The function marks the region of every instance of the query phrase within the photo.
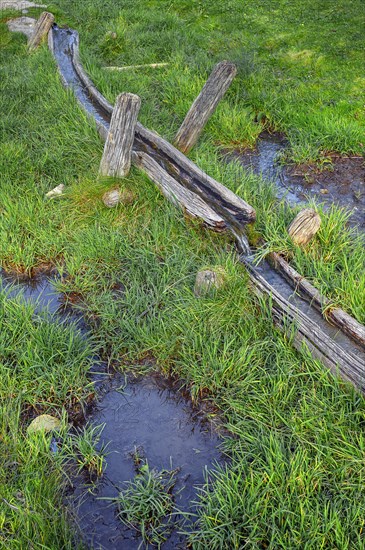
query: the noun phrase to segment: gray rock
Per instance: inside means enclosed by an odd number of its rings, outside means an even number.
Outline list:
[[[11,32],[19,32],[25,34],[29,38],[33,33],[36,23],[36,19],[24,16],[12,19],[7,21],[7,26]]]
[[[215,268],[214,270],[210,269],[202,270],[197,273],[194,289],[194,293],[197,297],[204,296],[208,295],[212,290],[216,290],[222,287],[224,284],[226,277],[225,271],[221,268]]]

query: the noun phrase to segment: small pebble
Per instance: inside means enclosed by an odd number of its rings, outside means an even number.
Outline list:
[[[61,184],[59,185],[47,193],[46,192],[46,197],[49,198],[53,198],[62,195],[65,188],[65,184]]]

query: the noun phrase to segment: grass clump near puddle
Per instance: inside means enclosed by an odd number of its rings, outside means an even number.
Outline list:
[[[265,306],[252,298],[243,268],[238,264],[229,238],[208,233],[199,224],[188,222],[162,198],[149,181],[135,170],[119,185],[134,190],[136,203],[107,210],[100,201],[106,184],[96,181],[102,148],[95,129],[77,105],[71,93],[62,89],[53,61],[44,47],[28,58],[23,37],[8,34],[3,23],[0,35],[6,37],[1,53],[0,103],[2,139],[0,243],[1,265],[29,273],[40,264],[56,264],[63,277],[60,289],[78,293],[101,355],[121,368],[141,364],[146,356],[153,356],[159,369],[183,378],[195,400],[208,396],[223,412],[227,425],[234,437],[226,442],[233,460],[227,469],[218,470],[213,483],[203,491],[191,540],[194,548],[234,548],[364,548],[364,399],[360,394],[325,371],[323,366],[306,355],[294,353],[290,342],[272,328],[272,321]],[[5,339],[0,358],[4,365],[0,394],[3,410],[0,438],[2,491],[0,535],[9,549],[40,543],[45,548],[74,548],[61,505],[62,472],[53,461],[47,445],[32,444],[25,436],[23,411],[35,406],[61,417],[66,403],[85,396],[89,355],[71,329],[25,315],[17,301],[5,301]],[[213,39],[218,39],[208,7],[201,5],[202,14],[196,22],[196,3],[173,3],[164,27],[159,4],[149,3],[149,15],[143,18],[132,4],[84,2],[80,5],[60,2],[56,19],[67,21],[81,31],[82,52],[97,83],[111,100],[122,88],[139,93],[143,99],[142,118],[145,123],[171,138],[213,63],[204,54],[209,27]],[[258,209],[259,228],[274,244],[291,211],[281,213],[260,180],[219,164],[214,142],[223,133],[227,143],[238,136],[251,143],[264,125],[244,113],[228,133],[223,131],[231,112],[242,113],[237,80],[192,156],[211,174],[246,196]],[[181,53],[185,62],[149,75],[102,73],[97,64],[120,62],[113,52],[104,55],[99,16],[105,14],[105,33],[114,21],[130,26],[133,37],[138,26],[153,25],[139,36],[149,48],[123,48],[123,58],[128,63],[165,61],[165,32],[173,33],[179,18],[173,11],[183,7],[191,34],[183,32]],[[212,296],[196,299],[192,290],[198,268],[221,265],[227,274],[227,283]],[[313,151],[312,131],[307,134],[292,113],[298,99],[286,103],[293,108],[285,130],[299,128],[304,143]],[[345,243],[340,254],[336,244],[337,271],[345,280],[350,254]],[[328,240],[316,245],[319,266],[337,241],[328,232]],[[66,183],[66,195],[59,200],[45,201],[44,194],[59,183]],[[354,64],[341,67],[339,75],[358,67],[355,54]],[[177,92],[168,97],[168,73]],[[349,125],[353,143],[361,125],[355,117],[355,133]],[[325,146],[324,134],[318,131],[319,150]],[[267,20],[263,33],[277,30]],[[272,84],[280,80],[277,71],[273,71]],[[189,75],[176,85],[176,75]],[[217,40],[217,60],[223,50]],[[361,290],[353,289],[351,295],[361,297]],[[345,123],[348,119],[355,102],[344,116]],[[297,79],[293,66],[289,78]],[[259,78],[259,70],[249,78]],[[332,107],[339,117],[339,106]]]
[[[118,514],[121,521],[127,526],[136,530],[141,537],[144,544],[159,548],[168,538],[176,524],[174,508],[174,499],[172,491],[176,482],[176,471],[163,470],[159,471],[149,466],[148,462],[144,460],[144,463],[138,466],[138,470],[133,480],[127,482],[115,500],[119,510]]]

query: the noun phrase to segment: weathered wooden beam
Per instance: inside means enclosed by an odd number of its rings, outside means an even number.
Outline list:
[[[168,66],[171,63],[163,62],[162,63],[158,63],[144,64],[139,65],[119,66],[104,66],[103,69],[110,71],[122,71],[138,69],[149,68],[160,68]]]
[[[340,344],[335,337],[322,329],[321,325],[326,322],[319,317],[316,323],[312,310],[310,318],[295,303],[291,303],[284,295],[282,287],[279,292],[273,283],[275,278],[270,274],[266,277],[264,268],[261,272],[246,258],[241,256],[241,261],[246,265],[254,292],[261,297],[267,297],[274,320],[278,327],[291,338],[295,348],[302,352],[303,344],[310,352],[314,358],[318,359],[336,375],[340,375],[363,391],[365,390],[365,364],[364,355],[360,350],[356,352],[352,345]],[[342,335],[342,339],[347,338]],[[341,333],[336,336],[340,337]]]
[[[339,328],[357,343],[365,348],[365,326],[360,323],[350,315],[338,307],[333,307],[330,300],[319,292],[310,282],[301,275],[281,256],[274,252],[269,254],[269,260],[271,260],[274,266],[295,288],[302,295],[308,299],[311,305],[317,309],[325,318]]]
[[[141,123],[137,122],[135,133],[135,141],[133,145],[133,150],[147,153],[168,173],[184,187],[195,193],[220,216],[226,220],[231,226],[241,230],[244,225],[255,221],[256,215],[254,208],[226,187],[209,176],[181,152],[163,138],[154,132],[144,127]],[[83,68],[79,58],[79,40],[78,35],[75,31],[72,39],[71,54],[72,64],[80,80],[85,87],[93,103],[101,107],[106,114],[107,120],[113,112],[113,107],[95,87]],[[101,138],[105,139],[105,133],[102,128],[98,128]]]
[[[145,152],[152,157],[175,179],[182,185],[198,195],[205,202],[210,206],[232,227],[240,230],[244,225],[255,221],[256,215],[254,208],[248,204],[229,189],[208,175],[180,151],[156,133],[144,127],[139,123],[137,123],[136,130],[136,140],[134,146],[134,150]]]
[[[151,157],[145,153],[139,152],[133,152],[132,157],[133,164],[146,173],[150,179],[154,182],[169,201],[178,206],[182,207],[187,214],[195,218],[201,219],[210,228],[216,231],[223,231],[226,227],[224,220],[197,195],[181,185],[171,176],[155,161]]]
[[[208,120],[215,110],[219,102],[229,87],[237,72],[236,66],[232,63],[227,61],[222,61],[216,65],[197,98],[195,100],[192,105],[175,137],[175,144],[178,149],[186,153],[194,146]]]
[[[94,102],[96,102],[106,113],[111,115],[113,111],[113,107],[106,99],[97,89],[88,75],[85,70],[80,60],[79,49],[79,34],[74,30],[72,48],[71,46],[72,62],[73,66],[78,76],[90,95]]]
[[[28,42],[28,51],[32,51],[36,49],[47,36],[54,22],[54,14],[47,12],[42,12],[42,13],[36,23],[34,31]]]
[[[137,95],[128,93],[122,93],[117,98],[111,119],[108,135],[105,144],[99,170],[100,176],[106,176],[123,177],[127,175],[130,169],[131,163],[132,148],[134,140],[136,124],[141,102],[140,98]]]

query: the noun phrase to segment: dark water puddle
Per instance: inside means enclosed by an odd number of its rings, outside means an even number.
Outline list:
[[[203,485],[208,470],[223,459],[218,449],[220,441],[219,431],[201,410],[193,407],[190,400],[178,389],[175,382],[158,375],[127,379],[119,374],[109,375],[105,364],[102,368],[99,360],[89,374],[98,392],[98,403],[91,408],[92,413],[87,419],[92,426],[104,425],[100,445],[108,443],[105,473],[97,483],[91,487],[80,477],[75,484],[75,490],[69,501],[69,506],[73,508],[86,545],[91,548],[104,549],[137,549],[141,542],[134,529],[125,527],[117,516],[117,505],[105,499],[115,498],[123,487],[123,482],[133,479],[136,474],[136,469],[133,454],[136,450],[147,461],[150,468],[170,470],[178,469],[173,494],[177,511],[194,512],[194,501],[198,495],[198,487]],[[54,284],[58,276],[42,274],[32,278],[18,277],[1,271],[0,276],[1,287],[7,289],[10,297],[21,295],[36,307],[35,314],[47,313],[65,322],[76,320],[81,321],[81,332],[88,331],[81,314],[75,314],[71,308],[65,308],[64,296],[56,290]],[[184,548],[184,540],[177,527],[161,548]]]
[[[149,376],[142,379],[130,380],[126,385],[124,379],[118,376],[112,380],[112,386],[101,399],[92,420],[94,425],[105,424],[102,436],[103,444],[109,443],[106,470],[101,480],[87,491],[84,485],[77,488],[72,500],[78,507],[78,518],[87,546],[98,549],[137,549],[141,541],[134,529],[130,529],[123,525],[117,515],[117,504],[108,500],[117,497],[125,482],[134,478],[136,471],[133,455],[136,448],[146,459],[150,468],[173,470],[178,468],[177,481],[173,491],[176,508],[183,511],[193,512],[194,506],[193,502],[197,497],[197,487],[204,483],[206,472],[222,459],[218,449],[219,437],[215,428],[201,416],[174,386],[174,384],[159,376]],[[167,549],[184,548],[184,537],[178,534],[178,527],[161,547]]]
[[[260,136],[255,149],[249,149],[241,153],[233,153],[230,157],[240,162],[245,168],[249,168],[256,174],[275,183],[278,198],[285,199],[292,205],[301,204],[305,205],[309,200],[314,198],[325,207],[335,204],[342,207],[351,212],[349,223],[365,233],[365,162],[363,157],[345,157],[335,156],[329,157],[332,165],[321,171],[313,165],[285,166],[280,164],[280,156],[287,147],[287,142],[282,136],[265,132]]]
[[[36,306],[35,313],[47,311],[51,314],[57,313],[62,307],[63,301],[61,293],[57,292],[54,286],[57,277],[44,274],[39,275],[35,277],[29,277],[19,276],[0,271],[0,287],[9,290],[9,297],[14,297],[18,295],[22,295],[26,301],[31,303]]]

